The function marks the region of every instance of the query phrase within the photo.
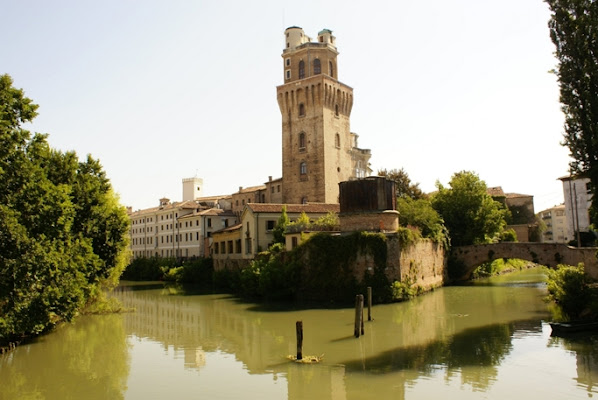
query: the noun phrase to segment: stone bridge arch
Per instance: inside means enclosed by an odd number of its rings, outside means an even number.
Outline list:
[[[482,264],[501,258],[516,258],[530,261],[553,268],[559,264],[576,265],[583,262],[586,273],[593,279],[598,281],[598,260],[596,256],[597,247],[577,248],[558,243],[532,243],[505,242],[500,243],[453,247],[450,253],[454,260],[463,265],[463,270],[460,277],[451,277],[458,281],[470,279],[474,270]]]

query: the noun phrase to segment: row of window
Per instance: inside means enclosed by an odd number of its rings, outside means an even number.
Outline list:
[[[298,67],[298,79],[303,79],[306,77],[305,68],[305,62],[300,59]],[[320,59],[316,58],[313,62],[313,75],[317,75],[321,74],[321,63]],[[329,61],[329,71],[328,75],[334,78],[334,66],[332,62],[333,61]],[[286,80],[291,79],[291,70],[287,68],[286,73]],[[290,66],[291,64],[290,58],[286,58],[286,66]]]
[[[241,254],[242,250],[241,249],[241,239],[234,240],[234,250],[233,247],[233,240],[218,242],[213,243],[213,254]]]
[[[133,220],[132,223],[133,225],[140,224],[144,224],[153,222],[153,217],[149,217],[145,218],[142,218],[137,220]],[[166,219],[178,218],[178,213],[175,213],[174,216],[171,214],[166,214]],[[160,220],[164,220],[165,215],[160,215]]]
[[[299,106],[299,117],[304,117],[306,112],[305,105],[302,103],[300,103]],[[339,115],[339,107],[337,103],[335,106],[335,116],[338,117]]]
[[[161,225],[160,228],[161,231],[168,230],[172,230],[174,226],[174,228],[179,229],[183,228],[183,224],[181,221],[180,223]],[[146,228],[142,227],[144,228],[132,229],[132,234],[142,233],[146,232]],[[186,228],[193,227],[193,221],[185,221],[184,226]],[[207,227],[210,228],[212,227],[212,219],[207,217]],[[223,223],[224,227],[228,227],[228,220],[224,218]],[[153,227],[148,227],[147,232],[153,232]],[[199,220],[196,220],[195,226],[199,226]]]
[[[305,132],[300,132],[298,138],[298,143],[299,149],[300,151],[304,151],[306,147],[306,136]],[[340,149],[341,145],[340,135],[337,132],[335,135],[335,147]]]
[[[176,235],[165,235],[160,237],[160,243],[162,244],[166,243],[166,244],[174,242],[178,243],[179,242],[196,242],[200,240],[199,232],[195,232],[195,236],[192,231],[191,233],[180,234]],[[153,244],[153,237],[144,237],[140,238],[132,238],[132,246],[143,245],[147,244],[149,245]]]

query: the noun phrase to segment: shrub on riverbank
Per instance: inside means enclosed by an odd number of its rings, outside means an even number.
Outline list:
[[[585,273],[582,265],[575,266],[563,265],[559,265],[555,270],[548,269],[548,282],[547,287],[550,299],[554,301],[562,312],[564,319],[570,320],[596,318],[598,315],[598,289],[594,286],[590,277]]]
[[[474,279],[482,278],[516,271],[525,269],[531,264],[529,261],[518,259],[505,259],[501,258],[493,261],[485,263],[481,265],[473,272],[472,277]]]
[[[149,258],[141,257],[133,260],[120,278],[124,280],[141,281],[149,280],[150,281],[161,280],[179,283],[197,284],[205,286],[213,285],[213,263],[211,258],[198,258],[186,260],[178,260],[174,258],[167,258],[153,257]]]

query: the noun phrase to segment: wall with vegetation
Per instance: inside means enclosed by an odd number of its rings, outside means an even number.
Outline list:
[[[402,243],[398,235],[388,235],[387,240],[389,251],[389,269],[398,274],[389,278],[405,283],[409,283],[425,291],[442,286],[448,278],[447,271],[447,267],[444,246],[429,239],[420,239],[412,243]]]

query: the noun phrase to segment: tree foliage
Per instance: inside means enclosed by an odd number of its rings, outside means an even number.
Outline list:
[[[560,99],[565,117],[565,131],[563,144],[568,147],[572,158],[571,173],[585,173],[590,179],[593,194],[598,192],[598,2],[594,0],[546,0],[551,12],[549,24],[551,38],[556,48],[555,54],[559,62],[556,72],[560,87]],[[595,226],[598,222],[598,202],[593,202],[591,208],[591,219]]]
[[[36,116],[37,105],[24,96],[23,90],[14,88],[10,76],[3,74],[0,78],[0,343],[17,340],[25,336],[38,334],[52,328],[58,322],[71,319],[85,306],[97,298],[102,288],[115,285],[127,262],[127,241],[129,224],[125,209],[119,203],[98,161],[88,156],[85,161],[79,161],[74,152],[61,152],[50,148],[45,135],[31,133],[22,128],[22,124],[29,122]]]
[[[396,194],[397,198],[404,198],[406,197],[414,199],[418,199],[425,198],[425,195],[419,187],[419,183],[412,183],[406,171],[402,168],[398,170],[394,169],[390,170],[382,169],[378,171],[378,176],[386,177],[396,183]]]
[[[286,229],[290,222],[286,209],[286,206],[283,205],[281,215],[280,215],[274,228],[272,231],[273,239],[273,243],[285,243],[285,236],[284,236]]]
[[[474,172],[462,171],[453,175],[448,188],[437,182],[436,185],[438,190],[431,199],[432,205],[443,219],[451,238],[451,245],[455,246],[488,243],[499,235],[507,224],[505,219],[508,215],[508,210],[500,203],[494,200],[487,192],[486,184]]]
[[[399,222],[402,227],[413,227],[418,229],[421,233],[422,237],[431,239],[436,242],[448,245],[448,239],[443,220],[437,211],[432,207],[431,202],[427,199],[419,199],[415,200],[409,197],[401,197],[397,199],[397,208],[400,214]]]

